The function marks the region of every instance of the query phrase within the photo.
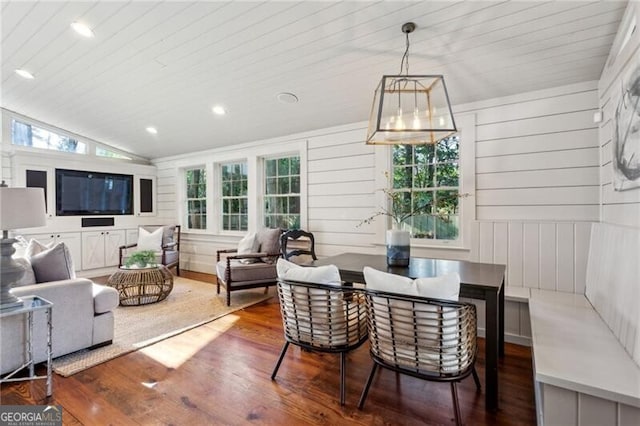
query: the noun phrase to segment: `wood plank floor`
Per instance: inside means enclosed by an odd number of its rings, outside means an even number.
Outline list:
[[[2,384],[0,404],[62,404],[64,424],[105,425],[163,424],[168,425],[312,424],[341,425],[381,425],[454,424],[449,384],[428,382],[382,370],[374,381],[364,409],[360,411],[356,406],[371,366],[367,344],[351,353],[347,362],[347,400],[344,408],[339,405],[339,368],[337,355],[310,353],[291,346],[274,382],[269,378],[283,343],[282,328],[278,302],[275,296],[269,300],[151,346],[65,378],[54,375],[54,396],[49,399],[44,397],[44,381]],[[507,344],[505,357],[500,362],[500,408],[495,414],[484,410],[484,391],[478,393],[471,378],[465,379],[458,387],[464,425],[534,425],[535,419],[530,348]],[[479,339],[478,373],[484,382],[484,339]],[[212,282],[212,276],[184,271],[183,276]]]

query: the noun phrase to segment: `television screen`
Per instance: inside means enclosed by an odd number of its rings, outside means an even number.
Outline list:
[[[120,174],[60,169],[56,169],[56,215],[61,216],[86,215],[133,215],[133,176]]]

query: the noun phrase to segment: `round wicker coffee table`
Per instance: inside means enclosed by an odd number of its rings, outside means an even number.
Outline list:
[[[143,268],[131,268],[121,267],[107,279],[107,284],[119,291],[120,306],[135,306],[159,302],[163,300],[169,295],[173,288],[173,276],[169,270],[163,265],[154,265],[154,266]]]

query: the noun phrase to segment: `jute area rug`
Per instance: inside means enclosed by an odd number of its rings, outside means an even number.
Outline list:
[[[169,296],[162,302],[140,306],[118,306],[114,313],[115,322],[114,339],[111,345],[91,350],[83,350],[54,359],[53,368],[57,374],[67,377],[81,371],[133,351],[188,330],[272,297],[273,289],[266,295],[263,288],[232,292],[231,306],[226,307],[226,297],[222,288],[220,296],[216,294],[215,285],[179,277],[175,277],[173,290]]]

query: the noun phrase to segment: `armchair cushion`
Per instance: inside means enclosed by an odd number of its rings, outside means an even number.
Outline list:
[[[436,277],[413,279],[380,271],[366,266],[363,270],[367,288],[369,289],[393,293],[453,301],[458,301],[460,286],[460,277],[456,272]]]
[[[152,251],[157,252],[161,250],[163,234],[163,228],[158,228],[151,232],[143,227],[141,227],[138,234],[137,249],[139,251],[148,250]]]
[[[231,274],[231,287],[235,283],[242,285],[248,282],[262,282],[275,281],[277,277],[276,267],[272,264],[261,262],[250,264],[245,264],[237,259],[230,260]],[[217,277],[226,283],[227,261],[228,260],[224,259],[217,263],[216,268]]]
[[[282,259],[278,259],[277,264],[277,272],[280,279],[306,282],[324,284],[335,285],[340,286],[342,283],[338,268],[334,265],[330,265],[315,267],[303,267],[292,262]]]
[[[256,238],[260,245],[258,251],[263,253],[274,254],[274,256],[266,256],[260,259],[264,262],[271,263],[275,263],[279,256],[280,250],[280,240],[281,230],[278,228],[273,229],[269,228],[263,228],[256,233]]]

